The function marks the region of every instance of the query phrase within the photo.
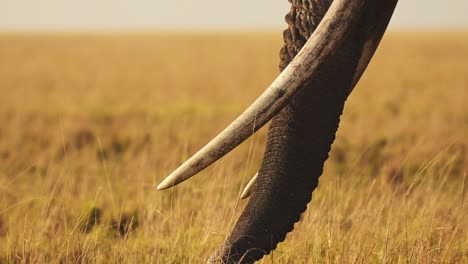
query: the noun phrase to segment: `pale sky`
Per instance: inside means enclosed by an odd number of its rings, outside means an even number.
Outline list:
[[[285,27],[284,16],[289,8],[289,2],[284,0],[140,0],[0,0],[0,30],[93,30],[122,30],[193,29],[273,29]],[[468,29],[468,0],[400,0],[391,25],[395,28],[421,28],[425,29],[442,28],[459,28]]]

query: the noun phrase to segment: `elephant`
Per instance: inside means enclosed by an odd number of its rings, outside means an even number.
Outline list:
[[[266,148],[262,163],[253,185],[250,199],[229,237],[224,242],[210,257],[209,263],[253,263],[277,248],[277,244],[285,240],[287,233],[291,232],[312,199],[312,193],[317,186],[337,131],[346,100],[360,79],[374,54],[386,30],[398,0],[289,0],[291,8],[285,19],[288,25],[283,34],[284,44],[280,52],[280,74],[258,99],[232,123],[209,143],[177,169],[158,186],[159,190],[168,189],[186,180],[207,167],[232,150],[271,120],[268,132]]]

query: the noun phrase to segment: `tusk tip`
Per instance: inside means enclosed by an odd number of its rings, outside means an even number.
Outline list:
[[[161,191],[164,190],[174,187],[176,184],[175,182],[170,179],[170,177],[169,177],[164,180],[157,186],[157,190]]]
[[[258,171],[254,176],[249,182],[244,189],[240,197],[241,199],[245,199],[251,196],[252,192],[252,189],[254,184],[258,177]]]
[[[244,190],[240,197],[243,201],[245,199],[251,196],[249,195],[251,194],[249,190]]]
[[[178,168],[174,171],[160,183],[157,187],[158,190],[165,190],[173,187],[189,179],[204,168],[199,165],[195,164],[194,159],[197,160],[197,158],[193,158],[197,155],[188,160]]]

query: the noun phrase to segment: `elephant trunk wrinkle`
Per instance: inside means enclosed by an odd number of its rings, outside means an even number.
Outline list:
[[[385,30],[397,0],[384,0],[387,9],[379,9],[378,3],[369,4],[358,23],[349,33],[342,44],[322,67],[315,78],[304,83],[303,88],[292,100],[272,121],[269,129],[265,155],[250,200],[229,237],[211,258],[214,263],[218,258],[224,263],[253,263],[276,248],[277,244],[285,239],[288,232],[292,231],[311,199],[313,190],[317,187],[319,178],[323,171],[323,165],[327,159],[338,128],[345,102],[356,81],[356,75],[363,74],[357,68],[367,65]],[[315,29],[333,0],[290,0],[292,7],[286,18],[288,29],[284,31],[284,45],[280,53],[280,70],[284,69],[291,61]],[[367,40],[371,37],[378,39],[377,44],[370,47],[372,52],[367,54],[364,63],[362,59]],[[376,21],[383,21],[371,29],[372,36],[362,28]],[[372,14],[380,11],[380,16]]]

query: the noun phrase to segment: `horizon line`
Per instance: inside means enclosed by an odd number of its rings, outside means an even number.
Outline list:
[[[166,33],[182,33],[186,34],[209,33],[273,33],[284,30],[288,27],[278,27],[273,27],[95,27],[91,28],[87,27],[38,27],[36,28],[32,27],[28,28],[0,27],[0,34],[88,34],[86,33],[93,34],[125,34]],[[389,26],[388,31],[391,32],[428,32],[440,33],[447,32],[468,32],[468,26],[439,26],[435,27],[419,26],[396,26]]]

